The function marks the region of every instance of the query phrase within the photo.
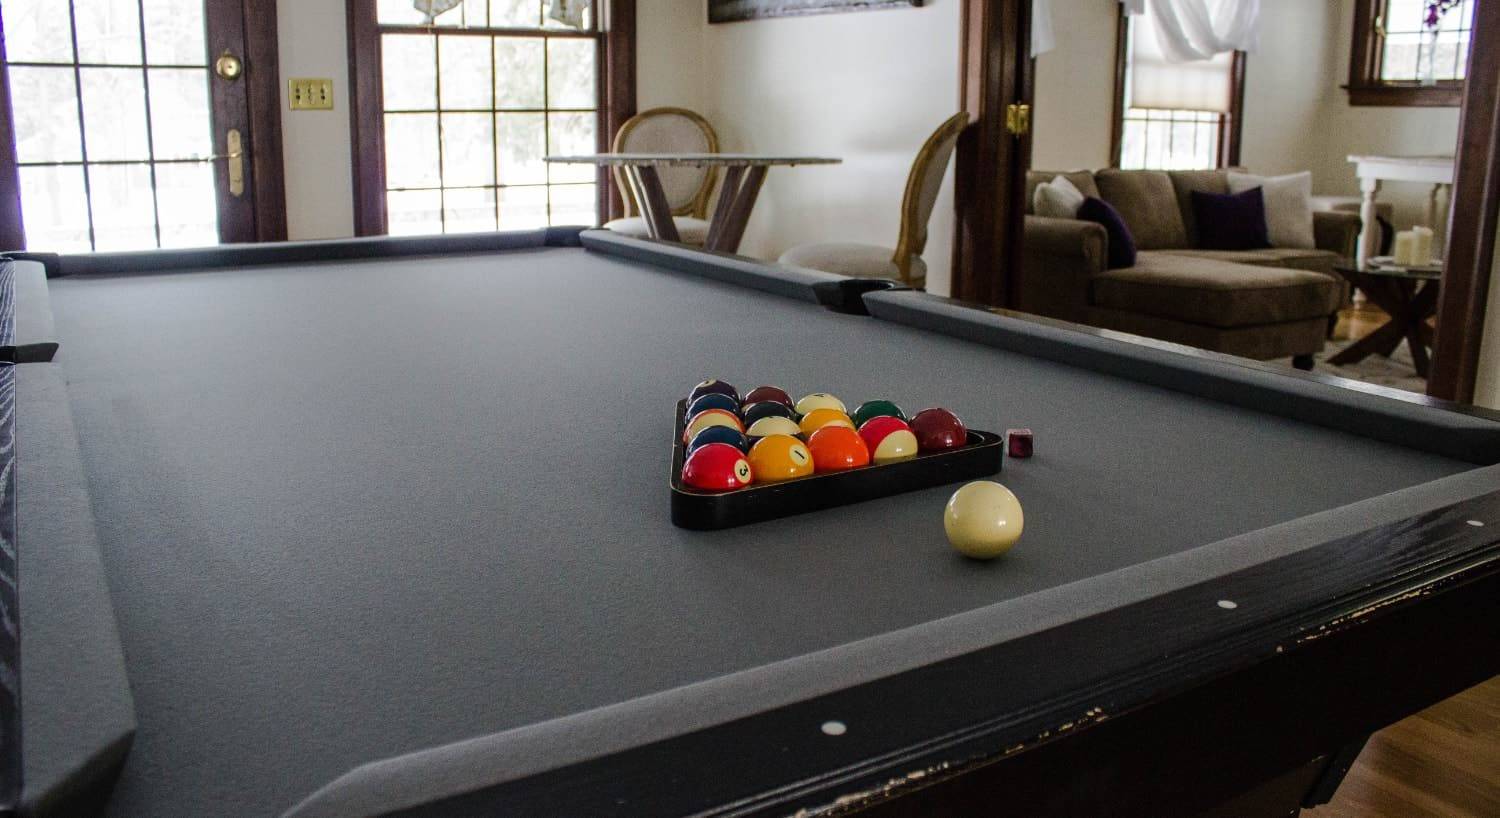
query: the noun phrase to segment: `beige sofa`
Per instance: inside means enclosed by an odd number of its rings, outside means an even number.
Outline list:
[[[1034,313],[1257,359],[1292,357],[1298,367],[1311,368],[1313,354],[1322,349],[1333,316],[1348,297],[1348,289],[1333,271],[1333,265],[1353,255],[1359,227],[1358,215],[1342,212],[1313,212],[1316,249],[1273,248],[1247,251],[1197,250],[1191,191],[1228,193],[1227,171],[1127,171],[1061,172],[1086,195],[1101,198],[1121,213],[1137,244],[1138,258],[1134,267],[1109,270],[1106,231],[1092,222],[1034,216],[1030,209],[1035,187],[1060,173],[1029,171],[1019,308]]]

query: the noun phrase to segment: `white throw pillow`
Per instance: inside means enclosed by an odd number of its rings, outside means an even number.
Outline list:
[[[1258,187],[1262,188],[1269,238],[1272,245],[1279,248],[1315,249],[1315,243],[1311,205],[1312,174],[1305,172],[1275,177],[1265,177],[1234,172],[1228,172],[1229,193],[1238,194]]]
[[[1033,196],[1033,208],[1035,215],[1045,217],[1073,219],[1086,198],[1084,194],[1064,176],[1058,175],[1052,181],[1038,185]]]

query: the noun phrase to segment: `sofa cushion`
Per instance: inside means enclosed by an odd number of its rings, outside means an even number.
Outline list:
[[[1085,197],[1090,196],[1099,197],[1100,193],[1091,171],[1059,171],[1029,170],[1026,176],[1025,207],[1027,215],[1035,215],[1033,204],[1036,188],[1041,184],[1052,181],[1056,176],[1062,176],[1075,186]]]
[[[1187,247],[1195,247],[1199,245],[1195,214],[1193,210],[1191,196],[1193,191],[1221,195],[1229,193],[1227,172],[1223,170],[1193,170],[1191,171],[1168,171],[1188,236]]]
[[[1130,267],[1134,265],[1137,257],[1137,249],[1129,229],[1118,212],[1106,202],[1096,197],[1087,197],[1076,213],[1078,220],[1092,222],[1104,227],[1107,237],[1107,263],[1110,268]]]
[[[1109,169],[1102,170],[1095,176],[1100,198],[1110,203],[1122,216],[1129,227],[1138,248],[1144,250],[1189,247],[1187,233],[1170,177],[1163,171],[1128,171]]]
[[[1107,271],[1092,279],[1093,305],[1217,327],[1234,327],[1286,322],[1329,316],[1337,309],[1341,290],[1335,279],[1310,271],[1229,263],[1217,260],[1157,252],[1141,252],[1134,267]]]
[[[1275,247],[1310,249],[1316,247],[1310,203],[1312,186],[1311,171],[1273,177],[1265,177],[1234,172],[1227,174],[1230,192],[1239,193],[1258,187],[1262,188],[1265,204],[1270,240]]]
[[[1064,176],[1059,175],[1050,182],[1036,186],[1032,202],[1032,209],[1036,215],[1051,218],[1075,218],[1079,209],[1088,198]]]
[[[1270,248],[1263,195],[1260,188],[1236,194],[1217,194],[1198,191],[1191,191],[1193,217],[1198,226],[1196,246],[1207,249],[1236,251]]]
[[[1157,251],[1164,254],[1215,260],[1240,264],[1308,270],[1334,276],[1334,266],[1342,260],[1340,255],[1330,251],[1315,249],[1277,248],[1267,248],[1255,250],[1228,251],[1200,249],[1178,249]]]

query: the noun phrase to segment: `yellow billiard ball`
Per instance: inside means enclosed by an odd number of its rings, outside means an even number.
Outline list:
[[[825,426],[832,425],[846,427],[852,430],[856,427],[852,420],[844,412],[831,408],[818,408],[804,415],[799,423],[800,434],[809,435]]]
[[[787,418],[774,416],[761,418],[752,423],[745,433],[749,438],[760,438],[772,435],[789,435],[794,436],[800,433],[800,428],[797,422]]]
[[[754,481],[758,483],[775,483],[813,475],[814,465],[810,451],[802,441],[789,435],[774,434],[760,440],[752,446],[748,457]]]
[[[827,408],[836,410],[842,413],[847,411],[845,404],[838,398],[828,393],[817,392],[809,394],[799,399],[796,404],[795,409],[798,415],[806,415],[817,409]]]
[[[1021,504],[1014,494],[1001,484],[990,481],[977,481],[965,485],[953,494],[945,507],[944,528],[949,541],[955,549],[966,556],[977,559],[991,559],[1005,554],[1021,536],[1024,525],[1024,516]]]

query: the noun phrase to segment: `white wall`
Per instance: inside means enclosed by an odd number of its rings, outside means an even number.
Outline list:
[[[703,111],[721,133],[726,150],[841,156],[841,166],[774,168],[769,175],[740,252],[771,259],[795,244],[820,241],[853,241],[895,247],[906,177],[916,153],[930,132],[959,109],[958,55],[961,1],[932,0],[924,7],[755,21],[706,26],[703,43],[706,74]],[[929,289],[943,294],[948,291],[953,223],[951,168],[929,227],[929,242],[923,257],[929,266]]]
[[[1047,170],[1095,169],[1110,166],[1111,121],[1114,105],[1118,0],[1052,0],[1056,49],[1037,57],[1034,96],[1032,167]]]
[[[353,216],[347,43],[344,0],[277,0],[280,75],[283,88],[281,106],[289,239],[300,239],[347,237],[353,235]],[[333,78],[335,108],[331,111],[292,111],[287,108],[284,82],[293,77]]]

